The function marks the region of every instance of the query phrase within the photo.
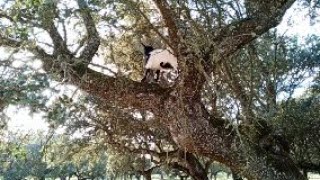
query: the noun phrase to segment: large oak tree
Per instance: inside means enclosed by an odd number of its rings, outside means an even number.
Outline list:
[[[278,84],[287,80],[283,77],[293,72],[300,73],[307,69],[289,66],[287,59],[294,59],[283,45],[286,41],[269,32],[279,24],[287,11],[296,0],[247,0],[243,1],[211,0],[190,1],[182,0],[145,0],[91,1],[77,0],[74,5],[70,2],[44,0],[24,1],[7,1],[0,13],[1,22],[0,45],[21,50],[27,50],[43,62],[42,68],[51,79],[75,86],[92,98],[96,108],[94,113],[83,107],[78,107],[72,110],[73,116],[81,117],[81,109],[95,126],[94,133],[104,137],[106,143],[120,148],[125,148],[133,153],[149,154],[155,158],[154,162],[161,164],[171,157],[172,162],[171,166],[185,171],[195,179],[207,179],[205,168],[196,157],[205,157],[212,161],[217,161],[226,165],[236,174],[252,179],[305,179],[297,161],[291,157],[286,137],[282,134],[276,133],[271,121],[276,117],[279,110],[277,96],[280,90]],[[173,86],[151,83],[141,83],[142,48],[140,42],[152,44],[158,47],[170,47],[178,58],[180,74]],[[88,68],[94,64],[93,59],[97,54],[104,57],[107,63],[115,63],[119,71],[112,76]],[[264,40],[254,41],[263,36],[271,41],[264,44],[270,48],[263,48],[257,44]],[[139,113],[143,118],[137,118],[133,113]],[[45,35],[41,38],[36,34],[40,32]],[[73,30],[66,28],[73,23]],[[73,35],[78,41],[72,43]],[[87,126],[88,122],[78,121]],[[142,174],[151,172],[144,169]],[[320,64],[314,63],[311,69]]]

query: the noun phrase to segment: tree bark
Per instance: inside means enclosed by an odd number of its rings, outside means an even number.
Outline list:
[[[232,172],[232,176],[233,180],[243,180],[241,176],[239,174]]]
[[[188,175],[189,176],[196,180],[208,180],[207,171],[206,173],[205,169],[199,161],[195,156],[194,154],[188,152],[180,151],[178,153],[179,161],[177,162],[171,163],[171,167],[178,170],[182,171]]]
[[[189,173],[188,173],[193,179],[198,180],[208,180],[207,173],[202,165],[198,160],[192,153],[186,152],[180,152],[180,158],[184,158],[181,160],[185,160],[186,164],[186,168],[187,168]]]
[[[146,170],[148,171],[143,171],[142,173],[143,177],[147,180],[152,180],[151,174],[152,176],[152,170]]]

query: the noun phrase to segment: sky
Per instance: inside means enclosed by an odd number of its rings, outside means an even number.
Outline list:
[[[287,12],[283,19],[281,23],[277,28],[279,34],[293,35],[297,35],[302,42],[303,38],[309,35],[314,34],[320,35],[320,24],[319,22],[310,27],[310,21],[308,15],[308,9],[301,9],[298,3],[295,3]],[[10,105],[6,110],[7,114],[11,119],[8,124],[8,130],[10,131],[24,133],[33,133],[39,131],[48,131],[48,125],[42,118],[42,114],[35,114],[31,115],[27,109],[18,109],[14,106]],[[303,82],[301,87],[296,90],[294,94],[295,97],[302,95],[304,93],[305,87],[309,86],[312,79],[310,78]],[[62,88],[60,93],[64,93],[70,90]],[[0,55],[5,53],[3,48],[0,48]],[[101,64],[97,57],[94,61],[99,64]],[[72,42],[77,40],[71,37]],[[0,0],[0,4],[2,2],[4,1]],[[73,24],[72,26],[66,28],[68,28],[72,28]],[[291,27],[287,25],[291,24]],[[67,31],[72,31],[71,29]]]

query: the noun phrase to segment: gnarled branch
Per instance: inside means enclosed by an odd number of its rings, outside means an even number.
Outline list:
[[[170,40],[170,46],[177,55],[178,53],[178,52],[177,48],[179,43],[178,30],[177,25],[174,19],[177,17],[175,13],[171,10],[167,1],[165,0],[154,0],[154,2],[157,6],[158,7],[166,25],[168,27],[168,31]]]
[[[91,15],[88,7],[85,1],[81,0],[78,0],[78,2],[80,9],[80,14],[83,20],[85,25],[88,37],[86,38],[88,38],[86,46],[82,52],[81,53],[80,58],[85,60],[89,62],[93,57],[97,51],[99,47],[100,43],[100,38],[97,30],[95,26],[95,23]]]

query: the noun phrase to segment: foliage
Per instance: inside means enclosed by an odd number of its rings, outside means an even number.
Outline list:
[[[313,164],[319,164],[320,160],[319,153],[319,137],[319,117],[320,113],[319,94],[313,94],[309,97],[298,99],[293,99],[289,101],[281,103],[281,112],[275,121],[277,131],[283,131],[290,143],[292,151],[292,155],[301,167],[303,169],[307,169],[312,172],[319,172],[319,168],[317,166],[313,166]]]
[[[32,140],[15,137],[7,141],[1,139],[1,157],[5,162],[0,169],[4,178],[19,179],[30,177],[68,178],[75,176],[79,179],[105,178],[109,175],[140,176],[151,179],[151,174],[165,171],[169,175],[205,180],[210,173],[214,175],[221,170],[237,176],[241,175],[249,179],[306,179],[301,172],[319,172],[319,135],[319,43],[319,36],[310,36],[302,43],[295,37],[288,37],[279,33],[274,29],[294,2],[308,9],[312,20],[316,23],[319,3],[303,0],[279,0],[271,3],[267,0],[219,1],[152,0],[84,1],[19,0],[0,2],[0,45],[6,53],[0,64],[2,75],[0,79],[0,108],[3,113],[0,120],[5,120],[5,108],[11,105],[29,107],[32,112],[40,112],[51,127],[47,135],[32,136]],[[142,43],[169,49],[178,57],[180,74],[174,86],[168,88],[165,81],[158,84],[139,82],[142,72]],[[299,97],[294,95],[300,87],[306,87],[305,83],[314,80],[306,92]],[[5,121],[0,127],[7,126]]]
[[[1,145],[1,161],[4,162],[0,167],[1,170],[0,175],[6,179],[21,179],[31,177],[40,179],[45,178],[65,178],[75,176],[79,178],[87,178],[91,179],[98,178],[106,178],[106,167],[107,157],[104,151],[96,149],[91,149],[95,146],[87,147],[81,147],[77,141],[70,142],[70,139],[59,136],[55,136],[50,139],[42,134],[38,134],[37,136],[22,137],[16,136],[15,139]],[[43,139],[35,143],[35,139],[39,139]],[[13,134],[9,137],[14,138]]]

